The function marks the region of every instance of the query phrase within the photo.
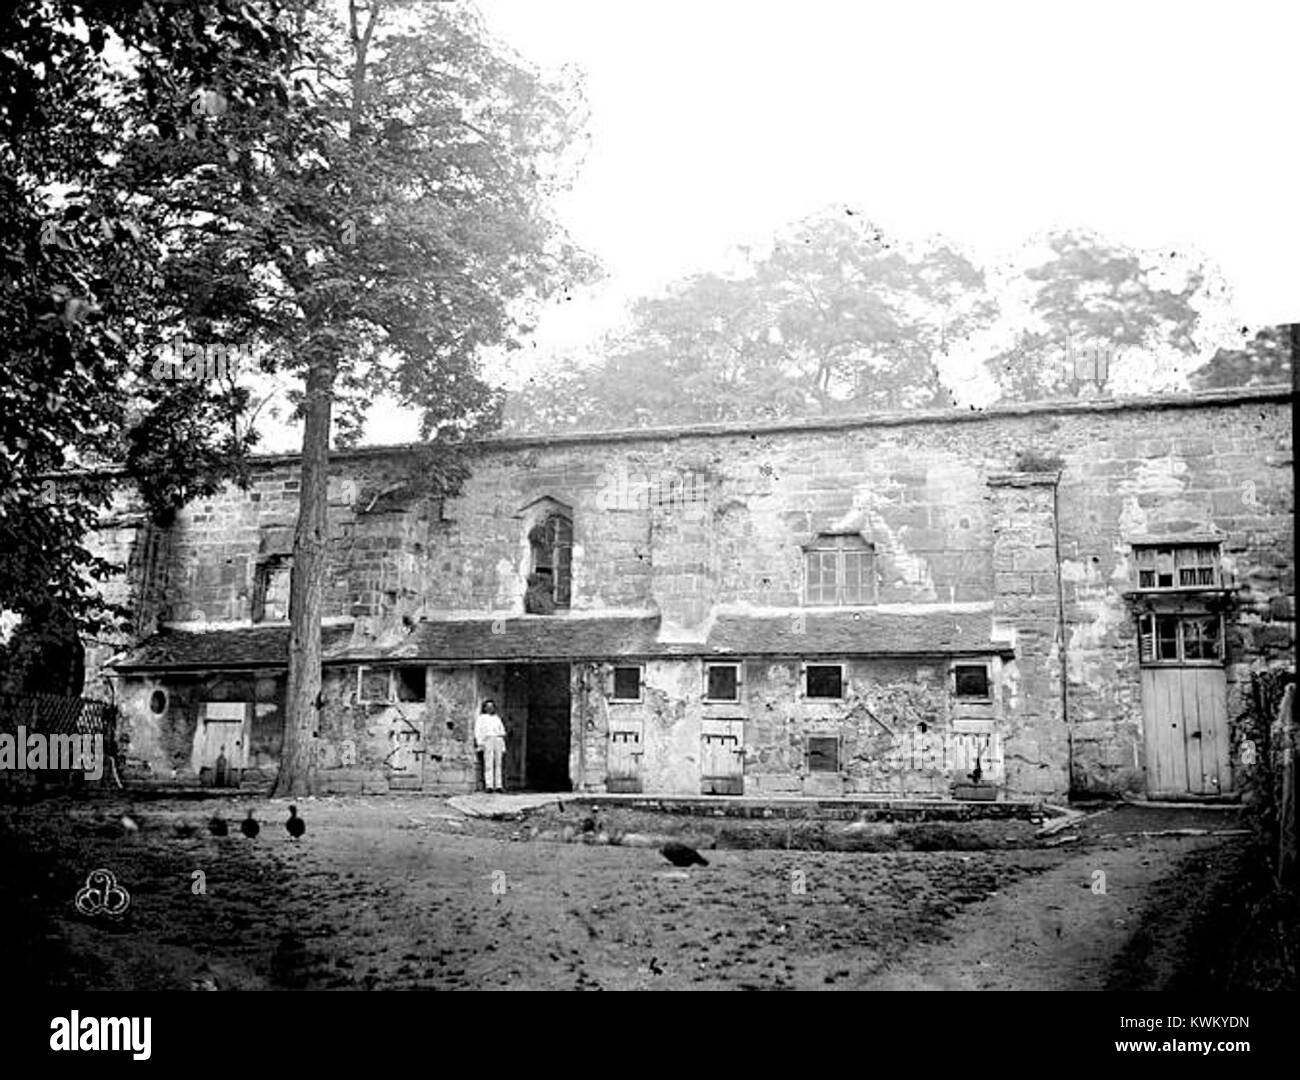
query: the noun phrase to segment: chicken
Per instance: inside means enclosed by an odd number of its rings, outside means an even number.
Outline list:
[[[260,825],[254,818],[252,809],[249,809],[247,818],[241,823],[240,828],[243,835],[250,839],[256,838],[260,831]]]
[[[708,861],[694,849],[679,842],[671,841],[660,847],[660,853],[676,867],[687,867],[694,865],[708,866]]]
[[[296,806],[292,805],[289,808],[290,816],[285,823],[285,827],[292,838],[297,839],[301,838],[305,832],[305,822],[298,815]]]

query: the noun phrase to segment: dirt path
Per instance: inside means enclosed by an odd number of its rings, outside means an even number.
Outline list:
[[[1201,886],[1182,869],[1190,853],[1220,848],[1227,840],[1166,838],[1082,850],[1046,873],[1014,883],[985,902],[966,909],[944,927],[944,941],[908,951],[866,987],[873,989],[1031,990],[1097,990],[1107,988],[1114,967],[1145,919],[1153,887],[1164,882],[1182,897]],[[1172,920],[1163,929],[1166,957],[1175,958],[1187,928]],[[1190,905],[1184,904],[1172,910],[1191,911]]]
[[[465,818],[439,799],[329,799],[304,805],[308,836],[297,844],[283,832],[284,804],[261,802],[256,811],[266,824],[260,839],[213,838],[203,826],[213,805],[48,804],[0,816],[0,907],[17,943],[0,981],[14,988],[508,988],[553,989],[1102,988],[1121,970],[1127,986],[1157,983],[1177,969],[1184,932],[1170,913],[1191,912],[1208,875],[1181,871],[1189,857],[1208,859],[1231,838],[1136,838],[1121,814],[1078,827],[1079,842],[1046,849],[1019,839],[999,850],[709,850],[710,866],[675,872],[653,849],[529,840],[522,824]],[[70,902],[90,870],[109,867],[131,891],[130,913],[116,920],[80,916]],[[123,810],[139,819],[135,832],[119,825]],[[242,804],[225,807],[226,817],[242,818]],[[1105,873],[1105,892],[1093,891],[1097,871]]]

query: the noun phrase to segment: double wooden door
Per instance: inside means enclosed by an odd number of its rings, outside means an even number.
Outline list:
[[[1148,794],[1170,796],[1228,794],[1232,787],[1226,702],[1226,681],[1224,668],[1204,666],[1162,666],[1142,668],[1142,689],[1146,747]]]

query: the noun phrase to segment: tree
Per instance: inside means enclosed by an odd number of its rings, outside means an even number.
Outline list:
[[[1153,358],[1172,353],[1190,357],[1197,352],[1198,302],[1208,281],[1205,266],[1174,254],[1152,256],[1082,231],[1060,231],[1045,238],[1046,257],[1023,273],[1034,288],[1030,310],[1032,318],[1016,327],[1012,345],[985,361],[1004,401],[1030,401],[1062,396],[1081,380],[1101,386],[1114,376],[1116,363],[1126,359],[1153,368]]]
[[[479,378],[478,355],[488,345],[518,345],[527,302],[589,274],[591,267],[549,215],[548,198],[566,182],[572,164],[564,155],[579,125],[581,100],[573,85],[548,83],[489,39],[476,13],[458,5],[412,5],[382,0],[349,0],[343,25],[324,6],[302,5],[298,24],[317,60],[312,73],[321,123],[306,154],[277,157],[257,211],[276,240],[263,273],[270,315],[262,331],[277,363],[301,377],[299,409],[304,421],[300,502],[290,586],[290,643],[284,738],[276,794],[312,791],[320,699],[320,622],[326,549],[326,484],[332,428],[337,424],[341,444],[356,439],[367,403],[383,393],[422,411],[422,437],[451,441],[498,425],[502,397]],[[449,484],[459,475],[454,463],[426,456],[418,468]]]
[[[906,245],[886,237],[882,230],[849,211],[822,215],[800,225],[791,236],[778,241],[770,256],[759,265],[757,276],[778,315],[777,335],[785,352],[798,366],[800,383],[809,388],[816,412],[879,410],[935,406],[947,403],[937,360],[953,341],[988,325],[998,308],[985,289],[984,274],[964,254],[942,241]]]
[[[1299,323],[1264,328],[1236,349],[1219,349],[1205,365],[1191,373],[1192,387],[1198,389],[1213,389],[1243,386],[1286,384],[1292,382]],[[1242,328],[1242,337],[1246,338],[1250,330]]]
[[[205,341],[225,326],[245,331],[256,316],[249,290],[229,289],[219,275],[206,290],[193,288],[205,254],[213,251],[210,212],[229,197],[230,161],[250,152],[260,131],[273,130],[290,99],[278,67],[297,50],[266,5],[210,0],[183,7],[136,0],[17,0],[0,13],[0,332],[6,357],[0,379],[0,606],[23,621],[23,638],[44,634],[61,643],[72,625],[90,636],[116,629],[124,611],[103,601],[96,585],[118,569],[88,553],[81,539],[109,500],[110,476],[94,471],[99,463],[124,462],[157,520],[165,521],[181,501],[218,487],[248,443],[230,434],[244,398],[233,383],[156,377],[156,350],[170,338]],[[232,132],[218,144],[208,130],[221,119],[204,108],[217,85],[264,123]],[[71,482],[54,475],[71,466],[83,470]]]
[[[947,402],[936,361],[952,340],[987,325],[996,312],[980,272],[965,256],[943,243],[902,246],[848,210],[817,215],[780,234],[766,253],[750,255],[744,272],[735,277],[703,272],[671,286],[663,296],[641,299],[632,306],[630,328],[606,341],[603,358],[594,365],[565,361],[524,389],[509,406],[514,426],[597,427],[791,417],[870,409],[920,407]]]

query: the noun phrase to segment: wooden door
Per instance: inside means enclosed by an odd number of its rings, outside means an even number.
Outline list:
[[[706,719],[703,723],[701,739],[701,789],[703,794],[743,794],[744,729],[742,720],[718,720]]]
[[[1142,669],[1142,691],[1149,794],[1155,795],[1224,795],[1231,791],[1225,672],[1221,667],[1160,666]]]
[[[201,777],[208,776],[211,783],[216,781],[216,769],[219,757],[224,754],[228,771],[227,783],[238,783],[240,772],[247,767],[249,715],[252,705],[242,702],[207,702],[200,705],[200,715],[196,729],[192,755],[192,767]]]
[[[606,787],[609,792],[640,793],[643,789],[642,772],[643,750],[643,724],[641,720],[627,719],[623,720],[611,720],[608,745]]]
[[[385,771],[390,788],[397,790],[422,790],[424,763],[426,759],[424,742],[423,721],[412,708],[393,707],[388,736],[389,749],[384,760]]]

